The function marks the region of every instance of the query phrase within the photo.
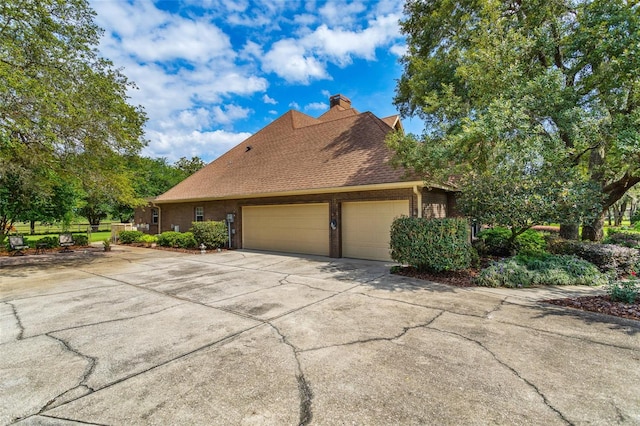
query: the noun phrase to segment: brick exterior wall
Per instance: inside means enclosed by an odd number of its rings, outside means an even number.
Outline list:
[[[204,207],[204,220],[225,221],[228,213],[233,213],[236,217],[232,227],[232,248],[241,248],[242,242],[242,207],[247,206],[287,204],[308,203],[328,203],[330,220],[336,220],[337,226],[335,230],[330,230],[330,257],[341,257],[341,210],[342,202],[353,201],[409,200],[410,215],[416,216],[418,212],[418,199],[411,188],[403,189],[349,192],[325,194],[314,194],[299,196],[272,197],[236,200],[225,200],[160,204],[160,230],[150,228],[149,233],[157,233],[171,230],[177,225],[181,232],[188,231],[195,218],[195,207]],[[437,212],[437,218],[447,214],[449,202],[447,191],[429,191],[425,189],[423,193],[423,212],[427,210]],[[135,223],[151,223],[151,207],[143,209],[136,209]]]

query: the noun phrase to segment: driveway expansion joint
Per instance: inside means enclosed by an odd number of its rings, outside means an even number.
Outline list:
[[[431,326],[427,328],[438,332],[455,336],[472,343],[478,346],[485,351],[502,366],[508,370],[524,383],[536,392],[540,396],[544,403],[544,405],[554,412],[559,418],[567,424],[573,426],[574,424],[565,417],[563,413],[552,405],[544,393],[532,382],[525,378],[513,367],[509,365],[498,357],[497,355],[481,342],[473,339],[461,334],[452,331],[444,330]]]

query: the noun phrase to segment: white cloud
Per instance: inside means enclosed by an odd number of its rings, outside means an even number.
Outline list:
[[[314,103],[307,104],[304,108],[305,111],[316,110],[328,110],[329,106],[325,103],[319,102],[312,102]]]
[[[290,108],[296,110],[300,110],[300,107],[298,103],[294,101],[288,105],[289,107]]]
[[[390,14],[367,22],[368,27],[362,30],[353,30],[330,27],[324,23],[313,31],[308,32],[297,39],[287,38],[277,41],[262,58],[262,67],[264,71],[274,73],[283,78],[290,83],[308,84],[311,80],[332,79],[327,71],[327,63],[331,62],[343,68],[352,63],[353,58],[360,58],[370,60],[374,60],[376,56],[376,49],[394,42],[399,38],[398,15]]]
[[[278,102],[274,99],[270,97],[266,94],[264,94],[262,100],[263,98],[263,102],[266,104],[276,105]]]
[[[356,15],[367,9],[364,4],[357,1],[353,2],[337,1],[331,0],[324,4],[319,10],[319,14],[324,18],[325,22],[328,22],[333,25],[341,25],[343,26],[350,25],[356,20]]]
[[[236,120],[246,118],[252,110],[233,105],[227,105],[223,107],[217,106],[213,107],[212,111],[213,121],[218,124],[229,124]]]
[[[151,141],[149,145],[143,152],[144,155],[149,155],[155,157],[166,157],[170,162],[174,162],[180,158],[198,156],[207,162],[211,161],[224,153],[234,146],[251,136],[251,134],[246,132],[235,133],[222,130],[218,130],[205,132],[198,131],[184,132],[159,132],[151,130],[147,133]]]
[[[325,65],[311,55],[306,53],[304,48],[293,39],[285,39],[274,43],[270,51],[266,53],[263,59],[263,69],[267,72],[273,72],[289,82],[295,82],[304,84],[308,84],[311,79],[325,79],[330,78],[325,69]]]

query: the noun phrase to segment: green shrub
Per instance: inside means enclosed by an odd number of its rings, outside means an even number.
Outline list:
[[[459,270],[468,268],[472,259],[472,248],[469,242],[469,226],[467,220],[450,218],[444,219],[428,219],[409,217],[396,218],[391,226],[390,239],[391,257],[394,261],[412,266],[419,270],[428,270],[437,272]]]
[[[119,242],[123,244],[130,244],[138,242],[140,242],[140,240],[144,234],[140,231],[134,230],[128,231],[124,230],[126,231],[121,231],[118,235]]]
[[[89,242],[88,238],[86,234],[74,234],[73,237],[74,245],[79,246],[88,246]]]
[[[596,266],[575,256],[541,254],[543,255],[527,256],[521,255],[496,262],[481,271],[474,281],[478,286],[520,288],[541,285],[603,285],[608,283],[608,277],[600,272]]]
[[[150,244],[157,243],[158,239],[156,236],[148,234],[144,234],[139,240],[139,242],[147,244]]]
[[[218,222],[214,221],[205,221],[203,222],[193,222],[190,230],[193,234],[198,245],[203,244],[209,249],[221,248],[225,246],[228,240],[227,227],[226,223],[222,221]]]
[[[608,235],[604,242],[606,244],[613,244],[626,247],[640,249],[640,233],[622,232],[615,232]]]
[[[601,271],[618,277],[629,274],[633,271],[637,269],[640,262],[640,251],[631,248],[610,244],[602,244],[587,242],[582,242],[557,239],[547,246],[553,253],[560,254],[575,255],[596,265]]]
[[[512,234],[510,229],[502,227],[497,227],[484,230],[478,234],[478,240],[474,244],[480,253],[497,256],[507,256],[511,255],[511,247],[509,247],[509,240]],[[540,232],[530,229],[516,237],[513,249],[518,253],[528,254],[541,253],[545,252],[546,248],[546,244],[544,236]]]
[[[639,229],[640,231],[640,227],[638,227],[638,225],[640,222],[640,209],[636,209],[636,210],[632,216],[630,218],[630,222],[631,224],[635,224],[636,229]]]
[[[178,237],[180,234],[179,232],[171,231],[168,231],[164,232],[158,236],[158,245],[165,247],[172,247],[176,246],[176,241]]]
[[[511,235],[511,231],[509,229],[501,227],[494,227],[496,228],[487,229],[480,232],[477,240],[474,244],[478,249],[481,254],[486,254],[498,256],[507,256],[511,253],[508,245],[508,241]]]
[[[640,283],[634,274],[631,279],[625,281],[619,280],[611,282],[607,288],[607,292],[612,301],[619,301],[630,304],[639,299],[640,291]]]
[[[198,245],[193,233],[189,232],[180,233],[176,239],[175,243],[177,247],[186,249],[189,248],[196,248]]]
[[[52,236],[41,237],[37,242],[39,244],[45,245],[43,246],[48,249],[55,248],[59,246],[59,241],[58,237]]]

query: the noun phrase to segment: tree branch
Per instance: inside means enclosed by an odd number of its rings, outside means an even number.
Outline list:
[[[635,185],[640,183],[640,175],[634,176],[627,172],[623,177],[616,181],[608,184],[603,187],[603,192],[606,196],[604,203],[604,207],[605,209],[609,207],[623,197],[625,193]]]

